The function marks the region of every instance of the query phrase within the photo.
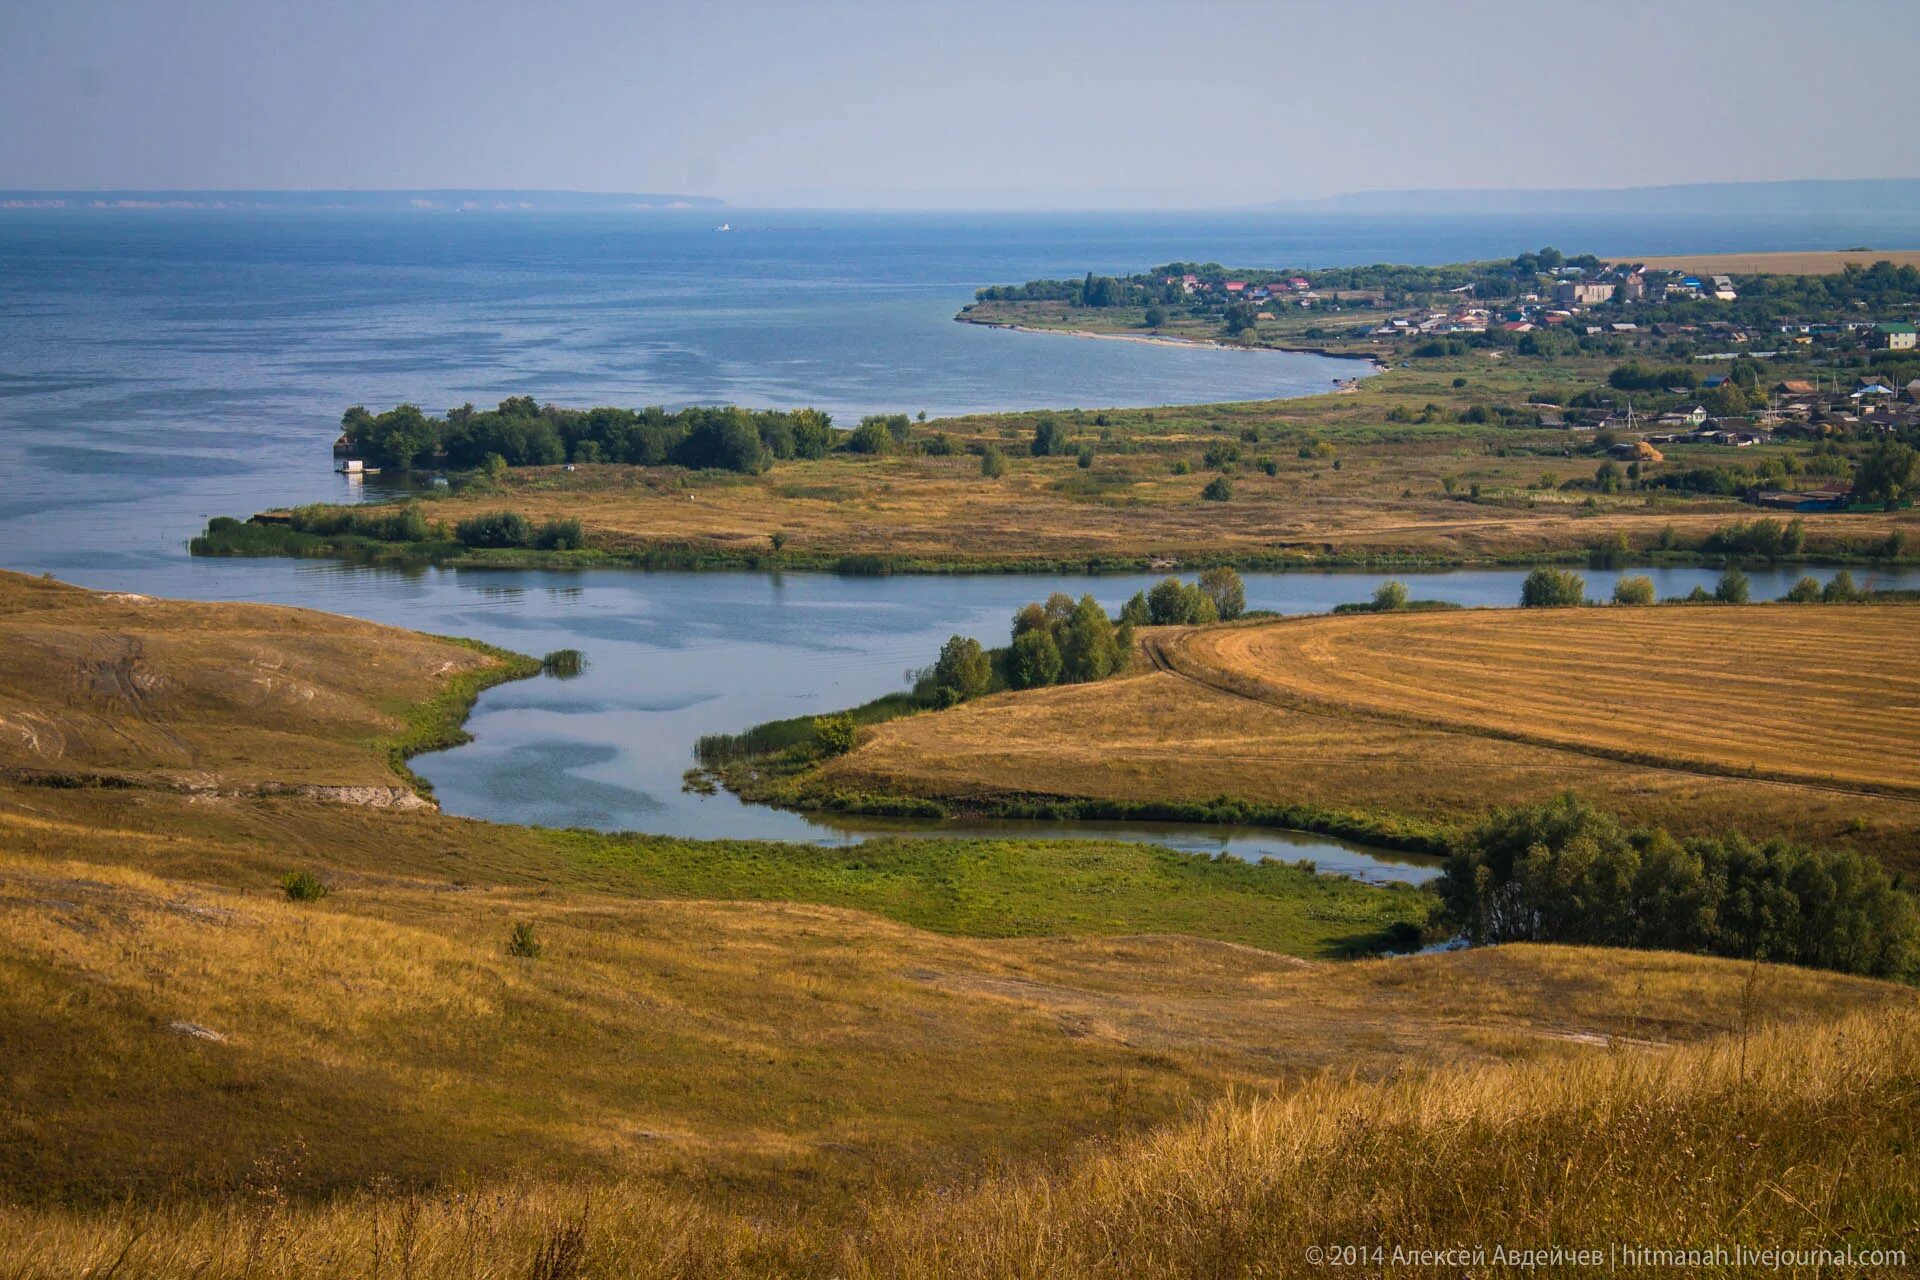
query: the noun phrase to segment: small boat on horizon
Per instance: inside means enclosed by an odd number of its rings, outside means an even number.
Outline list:
[[[718,232],[728,232],[732,231],[730,223],[723,222],[715,230]]]

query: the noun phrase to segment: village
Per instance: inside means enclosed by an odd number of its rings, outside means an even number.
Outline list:
[[[1838,289],[1790,277],[1729,275],[1541,252],[1481,269],[1460,268],[1455,276],[1383,267],[1293,273],[1221,272],[1212,265],[1149,276],[1164,297],[1182,299],[1198,314],[1224,314],[1229,332],[1296,333],[1407,368],[1476,351],[1497,359],[1600,357],[1618,362],[1604,386],[1572,394],[1532,396],[1517,420],[1591,437],[1584,449],[1630,464],[1660,465],[1672,446],[1712,446],[1740,450],[1775,444],[1912,438],[1920,429],[1920,359],[1914,315],[1920,303],[1911,268],[1853,270]],[[1804,489],[1748,488],[1746,498],[1760,505],[1796,511],[1860,510],[1867,506],[1844,480],[1811,478]],[[1309,329],[1298,316],[1316,312],[1323,316]]]

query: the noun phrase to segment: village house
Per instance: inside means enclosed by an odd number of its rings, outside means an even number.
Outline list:
[[[1914,350],[1920,333],[1914,324],[1907,322],[1886,322],[1876,326],[1874,337],[1874,345],[1880,349],[1897,351]]]
[[[1617,288],[1613,283],[1570,280],[1562,282],[1555,287],[1554,298],[1559,305],[1576,307],[1596,305],[1611,300]]]

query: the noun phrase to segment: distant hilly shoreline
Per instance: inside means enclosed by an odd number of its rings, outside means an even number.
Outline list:
[[[714,197],[671,193],[637,193],[470,189],[335,190],[225,190],[203,189],[153,190],[16,190],[0,190],[0,209],[163,209],[422,211],[502,211],[603,212],[637,210],[705,209],[724,207],[725,202]]]
[[[1741,215],[1800,215],[1842,212],[1857,214],[1910,214],[1920,201],[1920,177],[1845,180],[1803,180],[1685,184],[1616,188],[1536,189],[1467,188],[1354,192],[1318,198],[1263,203],[1252,207],[1269,211],[1372,213],[1539,213]]]

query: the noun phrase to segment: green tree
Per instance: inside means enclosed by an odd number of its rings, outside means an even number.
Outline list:
[[[931,673],[931,693],[933,701],[942,706],[949,706],[978,696],[988,691],[992,681],[991,662],[978,642],[968,637],[954,635],[944,645]]]
[[[1103,679],[1114,671],[1120,655],[1116,651],[1115,630],[1111,620],[1095,598],[1089,593],[1076,603],[1068,619],[1059,632],[1058,647],[1062,665],[1062,678],[1070,682],[1085,682]]]
[[[1916,473],[1916,450],[1898,440],[1883,440],[1861,458],[1855,468],[1853,486],[1855,496],[1864,502],[1884,504],[1898,502],[1914,494]]]
[[[1218,619],[1224,621],[1238,618],[1245,611],[1245,593],[1243,580],[1232,567],[1216,567],[1205,571],[1199,576],[1198,586],[1213,602]]]
[[[1615,461],[1608,460],[1601,463],[1595,472],[1595,487],[1598,492],[1609,494],[1618,493],[1622,486],[1622,470]]]
[[[1533,570],[1524,581],[1521,596],[1521,606],[1530,608],[1579,606],[1585,603],[1585,581],[1579,574],[1566,570],[1542,567]]]
[[[1843,569],[1837,572],[1828,582],[1821,591],[1822,601],[1828,603],[1841,603],[1850,602],[1858,598],[1860,594],[1849,571]]]
[[[1643,575],[1622,576],[1616,583],[1612,598],[1615,605],[1632,606],[1647,606],[1655,603],[1656,596],[1654,584],[1650,577]]]
[[[1151,624],[1152,618],[1146,594],[1144,591],[1136,593],[1124,603],[1120,616],[1122,624],[1137,627]]]
[[[405,469],[430,461],[438,448],[439,436],[436,424],[427,418],[417,406],[403,403],[373,419],[366,430],[364,451],[368,454],[367,460],[386,468]]]
[[[1005,475],[1006,465],[1005,457],[1000,449],[990,444],[985,447],[981,457],[981,473],[984,478],[996,480]]]
[[[1750,582],[1747,575],[1736,567],[1728,567],[1719,578],[1714,591],[1714,599],[1720,603],[1735,604],[1746,604],[1750,596]]]
[[[1217,475],[1202,490],[1200,495],[1203,500],[1218,502],[1230,501],[1234,492],[1230,478],[1225,475]]]
[[[1045,606],[1038,603],[1029,603],[1015,613],[1011,635],[1016,640],[1024,634],[1034,631],[1052,632],[1053,622],[1049,617]]]
[[[1181,583],[1177,578],[1168,577],[1147,592],[1149,619],[1152,625],[1197,625],[1218,621],[1218,614],[1212,598],[1198,588]]]
[[[1059,647],[1050,631],[1043,627],[1018,632],[1013,642],[1008,661],[1009,682],[1016,688],[1033,688],[1054,684],[1060,679],[1063,669],[1063,660]]]
[[[1408,588],[1397,580],[1390,580],[1378,586],[1372,598],[1372,610],[1379,612],[1397,611],[1407,607],[1409,596]]]

